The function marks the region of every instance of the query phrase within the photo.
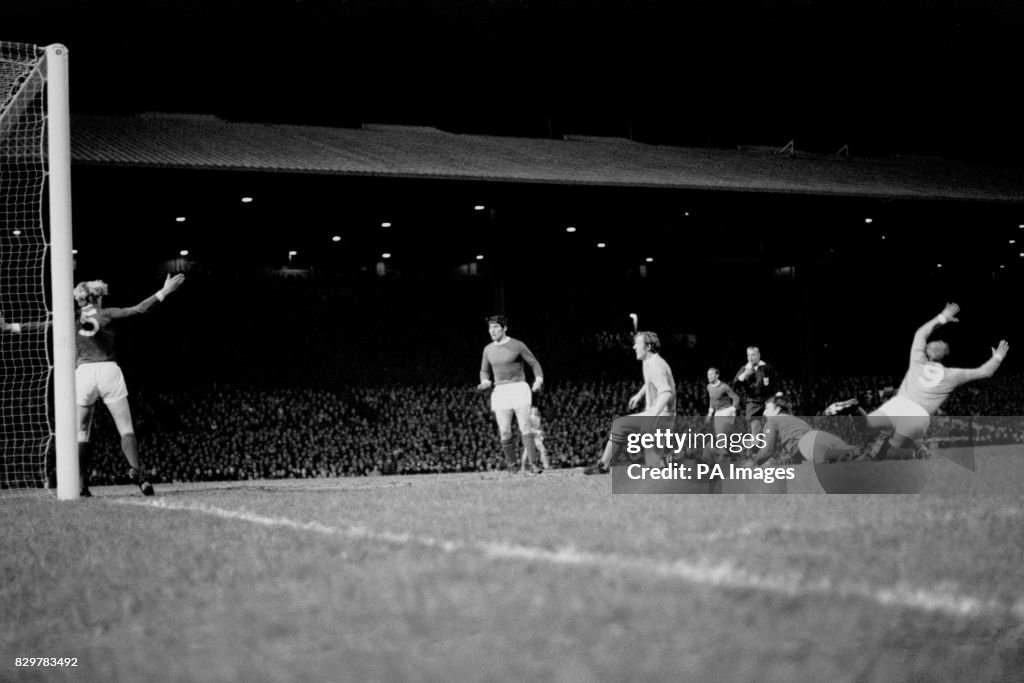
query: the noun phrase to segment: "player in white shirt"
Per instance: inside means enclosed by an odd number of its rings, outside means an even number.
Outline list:
[[[958,321],[956,316],[961,309],[956,303],[948,303],[940,314],[923,325],[916,331],[912,344],[908,369],[896,396],[867,416],[868,426],[877,429],[894,429],[893,436],[882,443],[879,451],[874,455],[875,459],[883,459],[890,447],[911,448],[925,436],[932,415],[936,413],[955,388],[967,382],[992,377],[1009,351],[1009,344],[1003,339],[992,351],[992,356],[978,368],[967,369],[946,367],[941,362],[949,353],[949,345],[944,341],[927,341],[938,326]]]
[[[644,411],[619,418],[613,422],[611,432],[602,455],[596,463],[584,470],[585,474],[608,474],[610,464],[626,445],[630,433],[639,433],[654,423],[651,419],[641,420],[636,418],[676,417],[676,387],[670,366],[660,355],[660,341],[656,332],[642,331],[635,335],[633,348],[637,357],[642,363],[644,383],[640,390],[630,398],[628,405],[629,409],[635,409],[643,399]]]

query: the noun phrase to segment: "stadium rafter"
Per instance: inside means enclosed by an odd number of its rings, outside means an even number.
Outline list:
[[[746,147],[735,149],[653,146],[624,139],[569,136],[559,140],[457,134],[427,127],[364,125],[361,129],[232,122],[206,115],[148,114],[133,117],[74,115],[72,153],[74,164],[207,170],[280,172],[359,176],[651,188],[890,199],[974,201],[1011,204],[1024,203],[1024,169],[918,157],[864,158],[843,155],[777,154],[776,148]]]

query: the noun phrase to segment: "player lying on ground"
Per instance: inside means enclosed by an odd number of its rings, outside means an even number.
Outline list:
[[[911,448],[924,449],[923,440],[930,424],[930,420],[956,387],[971,381],[987,378],[994,374],[1008,353],[1009,345],[1004,339],[992,350],[992,357],[976,369],[947,368],[940,362],[948,356],[950,349],[945,341],[927,341],[938,326],[959,321],[956,317],[960,310],[956,303],[948,303],[939,315],[922,325],[915,333],[912,344],[908,369],[896,395],[867,416],[867,425],[873,429],[894,430],[892,437],[882,442],[873,458],[882,460],[890,448],[906,449]]]
[[[637,360],[641,361],[644,383],[640,390],[629,399],[628,408],[633,411],[643,399],[645,408],[642,412],[618,418],[613,422],[610,435],[600,459],[593,465],[583,471],[587,475],[608,473],[610,465],[626,445],[629,434],[655,430],[658,418],[667,418],[669,423],[664,426],[671,427],[676,414],[676,391],[671,369],[660,353],[661,346],[657,333],[643,330],[635,335],[633,347]]]
[[[832,462],[853,458],[856,454],[858,449],[829,432],[816,429],[805,421],[792,415],[792,404],[785,396],[777,395],[766,402],[764,414],[766,419],[762,432],[765,438],[765,444],[747,464],[774,467],[792,464],[800,462],[798,455],[811,462]]]

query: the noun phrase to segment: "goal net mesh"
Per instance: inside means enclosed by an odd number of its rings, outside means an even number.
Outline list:
[[[45,484],[47,453],[53,446],[53,432],[49,395],[53,367],[45,322],[49,318],[47,253],[48,243],[45,208],[47,159],[45,81],[45,49],[36,46],[0,41],[0,314],[5,322],[0,335],[0,490],[39,488]]]

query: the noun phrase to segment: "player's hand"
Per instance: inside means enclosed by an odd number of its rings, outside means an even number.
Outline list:
[[[543,385],[543,379],[538,377],[535,380],[532,386],[532,392],[536,393],[540,391]]]
[[[161,290],[165,296],[177,290],[184,282],[185,278],[184,274],[179,273],[175,275],[168,275],[165,280],[162,290]]]
[[[481,381],[477,388],[480,391],[485,391],[492,387],[492,380],[486,379]]]
[[[1001,361],[1003,360],[1008,352],[1009,348],[1009,343],[1005,340],[1001,340],[996,348],[992,349],[993,356],[997,358]]]
[[[947,303],[940,315],[945,318],[947,322],[960,322],[956,317],[960,310],[959,304],[954,303]]]
[[[631,410],[635,408],[639,403],[642,397],[638,395],[635,395],[630,397],[628,404],[628,408]]]

